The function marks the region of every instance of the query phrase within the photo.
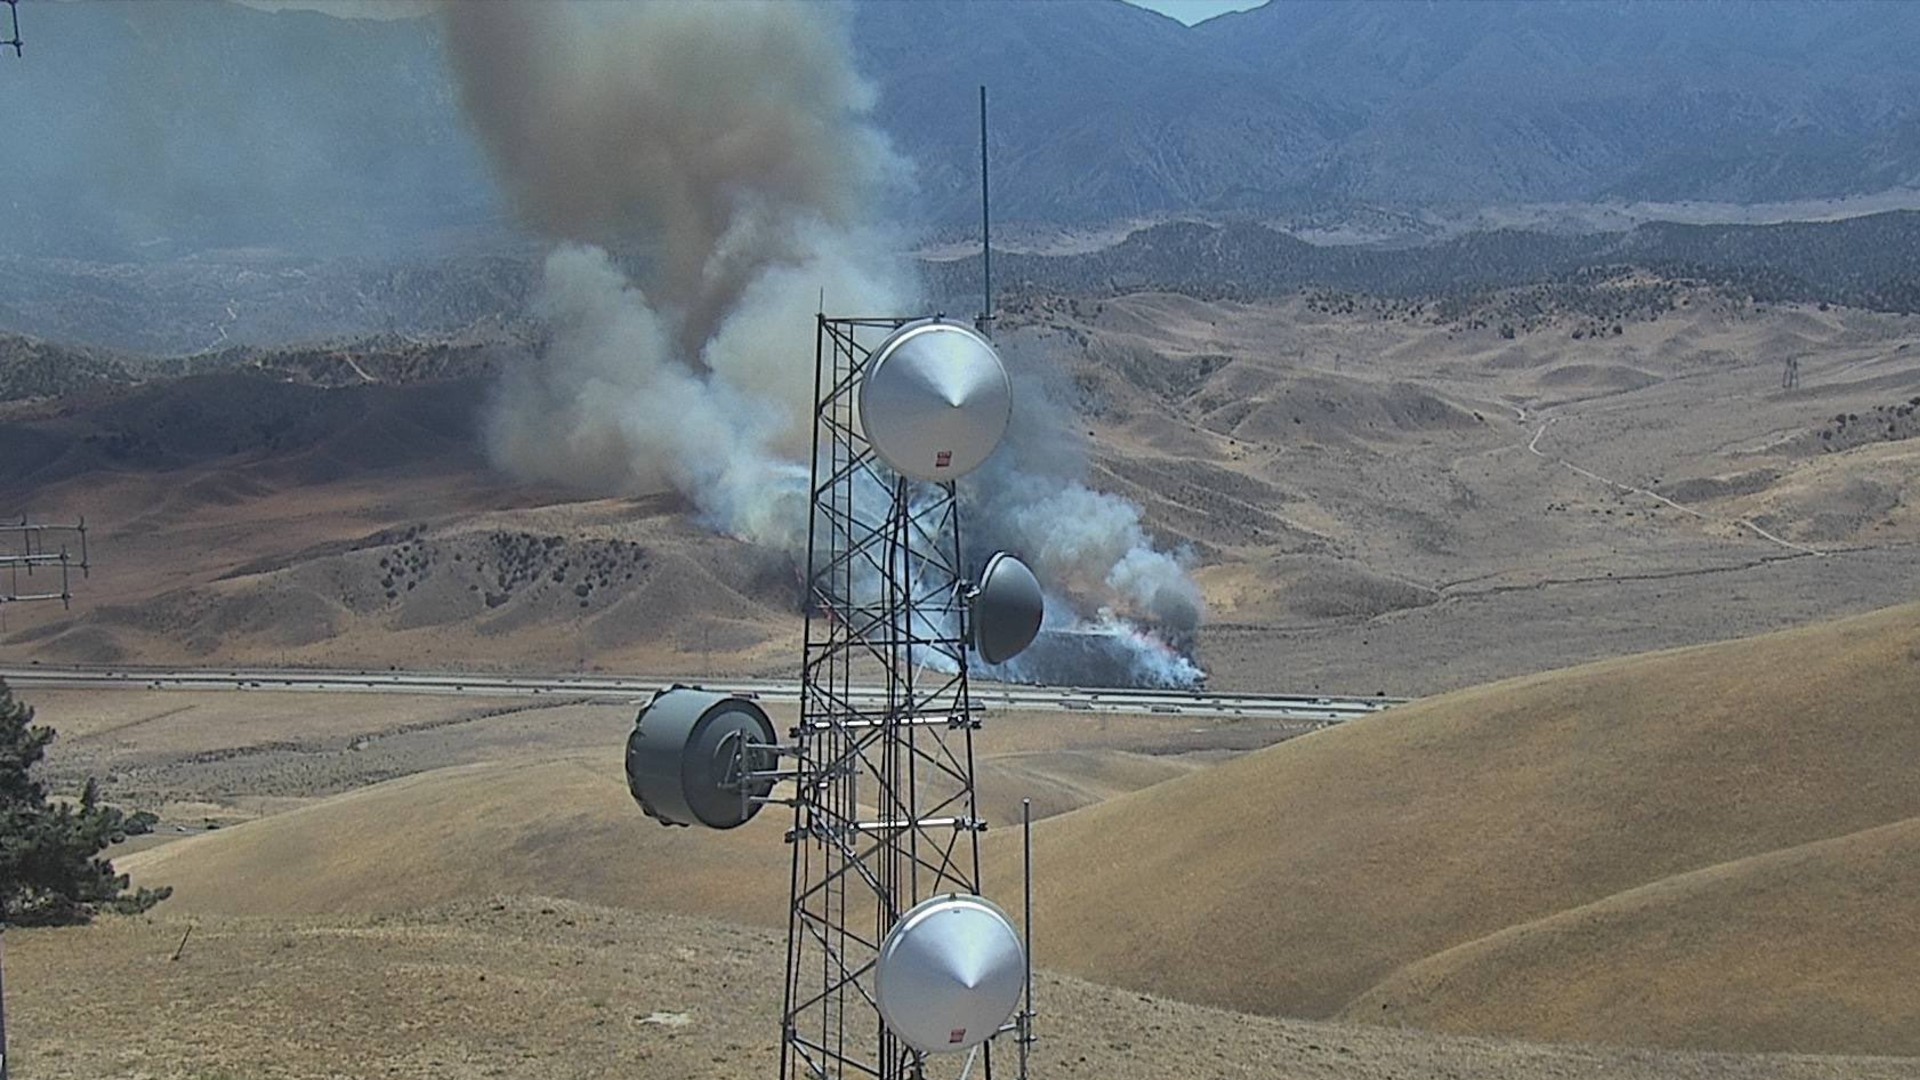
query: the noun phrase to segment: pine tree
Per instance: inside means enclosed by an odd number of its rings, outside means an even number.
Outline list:
[[[98,857],[107,846],[126,835],[150,828],[154,816],[143,812],[130,816],[100,803],[97,783],[89,778],[77,803],[49,803],[47,788],[32,775],[56,735],[51,727],[33,725],[33,710],[15,699],[5,681],[0,679],[0,925],[58,925],[84,923],[101,911],[136,913],[148,909],[171,893],[171,889],[129,891],[128,877],[115,873],[109,861]]]

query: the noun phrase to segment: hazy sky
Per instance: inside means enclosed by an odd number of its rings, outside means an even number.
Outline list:
[[[1139,5],[1165,14],[1189,25],[1226,12],[1245,10],[1262,5],[1267,0],[1129,0]]]

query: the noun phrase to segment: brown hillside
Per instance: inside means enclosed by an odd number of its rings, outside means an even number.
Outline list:
[[[447,768],[390,781],[260,820],[134,854],[115,864],[140,882],[174,886],[169,913],[293,914],[395,911],[491,893],[541,894],[639,909],[711,914],[725,919],[775,925],[784,920],[786,850],[779,825],[761,821],[727,833],[663,827],[639,813],[626,789],[617,758],[598,753],[522,764],[496,763]]]
[[[88,927],[8,933],[8,1017],[16,1075],[37,1080],[92,1080],[99,1077],[211,1078],[392,1077],[407,1080],[468,1080],[504,1076],[536,1080],[726,1080],[774,1075],[783,943],[778,932],[542,899],[500,897],[395,916],[194,920],[167,919],[109,919]],[[1438,1080],[1485,1076],[1514,1080],[1895,1080],[1913,1075],[1908,1061],[1712,1055],[1518,1044],[1349,1025],[1252,1018],[1041,974],[1036,987],[1041,1019],[1033,1075],[1131,1080],[1189,1077],[1228,1080]]]
[[[1435,953],[1679,874],[1920,816],[1920,789],[1910,777],[1920,744],[1910,705],[1920,691],[1920,605],[1749,640],[1608,662],[1461,691],[1316,734],[1049,821],[1037,828],[1042,962],[1153,992],[1273,1014],[1331,1016],[1396,970]],[[1906,977],[1875,984],[1898,966],[1861,969],[1859,993],[1911,994]],[[1799,973],[1785,962],[1768,975],[1784,1000]],[[1797,1046],[1802,1033],[1787,1030],[1781,1042]]]
[[[1843,1052],[1920,1056],[1920,994],[1911,977],[1920,942],[1914,897],[1920,896],[1920,818],[1677,876],[1438,954],[1405,968],[1348,1006],[1344,1018],[1565,1041],[1647,1044],[1754,1051]]]
[[[1492,309],[1305,295],[1241,304],[1158,294],[1034,298],[1003,314],[1001,342],[1023,387],[1022,425],[1049,413],[1064,421],[1050,438],[1010,440],[1128,500],[1161,548],[1191,555],[1211,612],[1196,638],[1199,662],[1219,689],[1419,695],[1631,653],[1740,637],[1884,606],[1887,581],[1920,579],[1911,449],[1920,419],[1920,318],[1804,305],[1764,305],[1675,282],[1628,282],[1658,302],[1600,334],[1587,296],[1521,290]],[[0,655],[15,662],[592,670],[781,676],[793,672],[799,635],[797,567],[710,531],[678,496],[586,500],[584,492],[516,483],[490,469],[482,452],[491,374],[528,356],[529,336],[482,329],[449,341],[374,340],[122,363],[138,382],[83,380],[57,397],[0,401],[0,514],[90,523],[93,567],[72,607],[18,605],[0,616]],[[47,350],[0,345],[0,367],[51,393]],[[486,534],[569,543],[546,561],[499,549]],[[1801,362],[1799,385],[1781,387],[1785,360]]]
[[[391,912],[491,893],[538,894],[635,909],[712,915],[734,921],[784,926],[789,852],[782,839],[792,812],[773,806],[746,827],[727,832],[663,827],[643,816],[628,794],[618,756],[631,708],[527,712],[528,724],[558,730],[540,736],[517,724],[469,732],[470,749],[441,748],[443,753],[496,755],[496,760],[436,768],[316,800],[279,813],[119,857],[115,865],[144,884],[173,886],[170,914],[280,915]],[[981,759],[978,769],[981,812],[997,831],[1018,822],[1021,798],[1032,798],[1035,819],[1065,812],[1202,767],[1192,758],[1073,746],[1075,735],[1042,721],[1010,725],[998,743],[1037,747]],[[603,751],[557,751],[531,741],[577,739],[601,731]],[[504,760],[508,737],[523,740],[516,760]],[[1010,896],[1018,878],[1005,876],[994,883]],[[308,771],[328,775],[318,761]],[[230,785],[245,782],[223,772]]]

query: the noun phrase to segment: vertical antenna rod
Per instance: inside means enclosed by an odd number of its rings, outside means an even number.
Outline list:
[[[1018,1037],[1019,1059],[1019,1080],[1028,1080],[1031,1047],[1035,1040],[1033,1025],[1035,1014],[1033,1002],[1033,914],[1031,798],[1022,798],[1023,843],[1024,913],[1023,921],[1025,961],[1025,979],[1023,1009]]]
[[[979,92],[980,134],[980,158],[982,233],[983,304],[978,328],[983,334],[992,323],[994,310],[994,296],[992,288],[990,222],[990,197],[988,163],[987,87],[981,84]]]
[[[20,36],[18,21],[17,6],[18,0],[4,0],[10,9],[12,32],[11,40],[0,41],[0,48],[13,47],[17,57],[23,55],[22,50],[23,43]],[[0,1058],[0,1069],[4,1069],[4,1060]],[[4,1080],[4,1076],[0,1074],[0,1080]]]
[[[4,992],[4,976],[0,973],[0,1080],[7,1080],[9,1073],[7,1061],[6,1044]],[[0,970],[4,967],[3,957],[0,957]],[[0,926],[0,936],[4,936],[4,926]],[[4,949],[4,944],[0,942],[0,950]]]

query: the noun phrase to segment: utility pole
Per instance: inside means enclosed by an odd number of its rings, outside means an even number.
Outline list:
[[[0,922],[0,1080],[6,1080],[6,922]]]
[[[0,919],[0,1080],[5,1080],[8,1073],[6,1066],[6,922]]]
[[[989,333],[994,319],[990,219],[990,189],[989,185],[987,87],[983,84],[979,88],[981,230],[982,248],[983,299],[981,313],[976,322],[976,329],[983,334]]]

